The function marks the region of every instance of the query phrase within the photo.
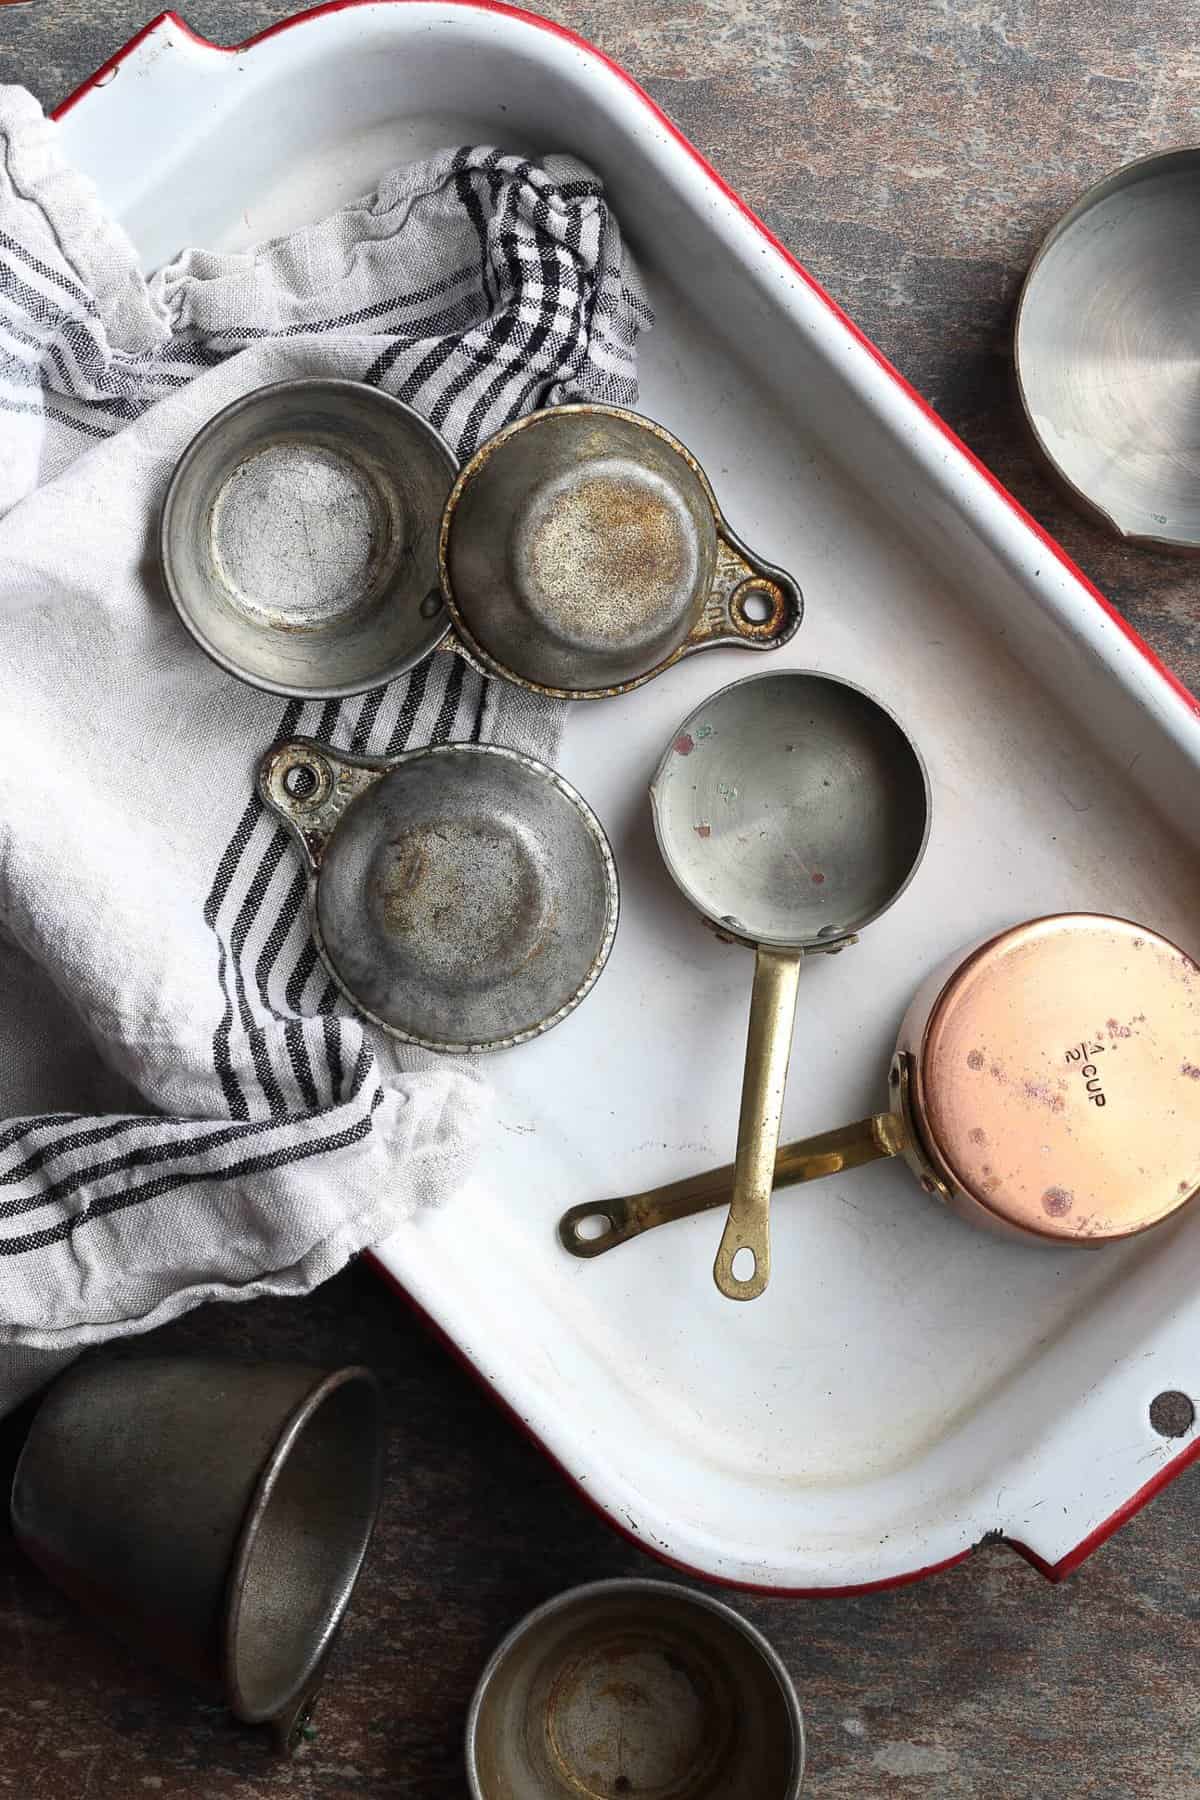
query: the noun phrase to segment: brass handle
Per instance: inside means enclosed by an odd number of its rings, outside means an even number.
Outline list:
[[[735,1165],[728,1164],[709,1172],[694,1175],[630,1196],[576,1205],[564,1213],[557,1228],[562,1247],[578,1258],[592,1259],[654,1228],[729,1204]],[[810,1182],[904,1152],[906,1141],[902,1119],[887,1112],[781,1147],[774,1163],[775,1188]]]
[[[714,1265],[714,1282],[727,1299],[750,1300],[763,1294],[770,1277],[769,1209],[795,1017],[797,989],[803,952],[758,946],[756,959],[730,1210]],[[740,1252],[749,1252],[751,1267],[740,1277],[732,1267]]]

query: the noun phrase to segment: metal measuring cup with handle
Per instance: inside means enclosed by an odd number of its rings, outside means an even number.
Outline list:
[[[918,988],[902,1023],[889,1073],[889,1110],[781,1148],[774,1167],[775,1186],[806,1183],[885,1157],[902,1156],[924,1189],[965,1219],[1009,1235],[1053,1245],[1096,1245],[1131,1236],[1170,1218],[1200,1191],[1200,968],[1184,950],[1144,926],[1104,915],[1077,913],[1038,918],[993,935],[932,973]],[[728,1204],[736,1171],[730,1165],[634,1195],[571,1207],[559,1222],[559,1241],[575,1256],[591,1259],[657,1226]]]
[[[682,722],[662,760],[650,789],[655,828],[666,866],[685,895],[721,938],[755,949],[755,971],[730,1209],[713,1272],[718,1289],[730,1299],[749,1300],[765,1291],[770,1273],[769,1210],[801,968],[805,956],[840,950],[899,898],[920,864],[929,831],[930,793],[923,762],[898,722],[879,702],[849,682],[811,671],[782,671],[743,680],[715,693]]]
[[[444,643],[490,674],[543,695],[572,700],[608,698],[637,688],[692,652],[721,646],[766,652],[786,644],[802,622],[803,598],[793,577],[754,552],[728,525],[701,465],[686,447],[660,424],[619,407],[590,403],[549,407],[510,424],[481,447],[459,473],[442,515],[439,544],[441,589],[454,630]]]
[[[794,578],[752,551],[729,526],[698,460],[662,425],[615,406],[572,404],[536,411],[489,438],[462,469],[435,429],[405,404],[360,382],[305,379],[274,384],[238,398],[204,425],[184,452],[170,481],[159,525],[159,557],[168,591],[184,625],[206,653],[240,681],[302,699],[349,697],[399,677],[438,650],[459,654],[476,669],[545,696],[586,701],[637,688],[695,650],[725,646],[763,652],[783,646],[801,625],[804,599]]]

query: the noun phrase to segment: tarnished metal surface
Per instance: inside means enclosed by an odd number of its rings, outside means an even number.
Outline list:
[[[1064,9],[991,0],[944,10],[816,0],[800,17],[792,0],[760,0],[714,27],[709,7],[662,10],[634,0],[555,0],[538,9],[592,36],[647,86],[728,181],[794,250],[1192,687],[1200,687],[1195,571],[1182,559],[1133,555],[1066,506],[1030,459],[1000,353],[1022,268],[1040,232],[1097,173],[1141,149],[1188,141],[1196,128],[1195,14],[1187,0],[1157,0],[1126,13],[1094,0]],[[1004,1546],[983,1547],[966,1565],[876,1601],[827,1597],[813,1607],[750,1594],[737,1599],[789,1658],[815,1729],[813,1792],[829,1800],[1075,1800],[1106,1778],[1122,1800],[1164,1800],[1200,1788],[1194,1688],[1179,1673],[1200,1651],[1191,1545],[1200,1533],[1200,1476],[1177,1479],[1064,1588],[1041,1581]],[[406,1427],[394,1446],[378,1547],[357,1596],[336,1683],[322,1701],[320,1751],[295,1766],[288,1800],[343,1800],[353,1784],[426,1800],[462,1800],[464,1782],[445,1722],[462,1714],[501,1616],[517,1617],[553,1584],[650,1569],[643,1556],[552,1478],[526,1436],[495,1422],[490,1402],[360,1264],[297,1305],[203,1308],[165,1330],[190,1353],[227,1344],[257,1356],[351,1353],[382,1368]],[[238,1741],[217,1709],[187,1712],[132,1666],[111,1657],[8,1548],[3,1755],[15,1793],[43,1800],[174,1800],[180,1794],[239,1800],[266,1783],[257,1745]],[[5,14],[12,65],[47,103],[62,97],[149,16],[143,0],[46,0]],[[188,0],[185,17],[215,42],[236,43],[295,10],[298,0]],[[35,1721],[53,1709],[53,1750]],[[442,1629],[445,1593],[454,1594],[453,1629]]]
[[[14,1478],[11,1517],[20,1547],[78,1604],[155,1661],[199,1683],[221,1687],[238,1718],[275,1727],[280,1748],[290,1750],[313,1708],[328,1651],[353,1592],[374,1525],[381,1480],[382,1445],[379,1394],[373,1375],[358,1366],[327,1372],[296,1364],[248,1364],[191,1357],[129,1360],[111,1357],[78,1365],[59,1380],[37,1413]]]
[[[771,1273],[769,1211],[794,1029],[802,952],[760,944],[756,950],[749,1025],[741,1093],[734,1175],[729,1211],[714,1263],[715,1284],[728,1299],[750,1300],[764,1293]]]
[[[658,843],[669,871],[691,903],[713,926],[751,943],[822,952],[857,932],[890,906],[914,874],[927,838],[930,802],[924,766],[903,729],[880,703],[850,683],[811,671],[780,670],[744,679],[707,697],[678,727],[654,777],[650,795]]]
[[[1200,392],[1191,376],[1200,348],[1195,277],[1200,251],[1200,147],[1139,159],[1095,186],[1051,229],[1026,277],[1017,315],[1015,349],[1021,400],[1039,446],[1069,492],[1093,517],[1128,539],[1190,552],[1200,550]]]
[[[779,1800],[796,1800],[804,1781],[804,1733],[800,1709],[788,1673],[766,1640],[730,1608],[705,1595],[663,1582],[628,1580],[597,1583],[559,1596],[522,1621],[493,1655],[475,1693],[467,1726],[467,1772],[472,1800]]]
[[[1056,1242],[1100,1242],[1135,1234],[1171,1215],[1200,1188],[1200,970],[1181,950],[1141,925],[1094,915],[1072,914],[1037,920],[1000,934],[964,961],[927,1008],[927,1018],[906,1021],[901,1043],[915,1058],[914,1102],[925,1143],[950,1186],[1005,1224]]]
[[[889,1076],[892,1111],[786,1146],[774,1162],[774,1186],[808,1182],[884,1156],[902,1155],[925,1192],[973,1223],[1051,1242],[1093,1244],[1133,1235],[1174,1214],[1200,1191],[1200,970],[1182,951],[1145,927],[1100,915],[1070,914],[1030,921],[992,938],[922,982],[904,1018]],[[592,1258],[648,1230],[731,1202],[735,1170],[728,1166],[625,1198],[574,1206],[559,1221],[559,1241],[575,1256]]]
[[[168,489],[160,526],[160,555],[169,592],[185,625],[205,650],[229,672],[263,689],[301,697],[333,697],[358,693],[401,675],[434,649],[450,628],[437,583],[437,534],[441,511],[454,477],[456,460],[437,432],[402,402],[363,384],[338,380],[297,380],[246,394],[207,423],[184,452]]]
[[[687,1177],[635,1195],[576,1205],[564,1212],[557,1233],[564,1248],[581,1259],[592,1259],[653,1228],[730,1204],[735,1166],[730,1163],[711,1171]],[[898,1115],[883,1113],[780,1148],[774,1166],[773,1183],[776,1188],[818,1180],[903,1151],[905,1139],[904,1124]]]
[[[662,427],[633,413],[601,405],[569,405],[533,414],[498,433],[463,467],[447,504],[440,535],[440,565],[444,596],[466,653],[485,669],[525,687],[562,698],[600,698],[627,691],[661,672],[682,654],[718,643],[768,651],[787,641],[799,626],[804,602],[794,579],[750,551],[723,521],[710,486],[694,457]]]
[[[499,746],[450,744],[409,752],[389,760],[345,757],[309,740],[294,740],[269,752],[260,769],[260,793],[295,833],[309,860],[309,906],[318,947],[333,977],[355,1006],[395,1036],[436,1049],[464,1052],[509,1048],[550,1028],[572,1011],[596,982],[611,949],[618,917],[618,879],[608,840],[592,811],[565,779],[528,756]]]
[[[836,948],[894,903],[913,877],[923,854],[929,829],[930,795],[924,764],[899,724],[885,708],[854,685],[806,671],[784,671],[743,680],[712,695],[679,726],[650,790],[656,833],[666,865],[685,895],[719,933],[756,947],[756,967],[730,1212],[713,1271],[717,1285],[728,1298],[748,1300],[761,1295],[770,1277],[769,1206],[794,1021],[796,982],[802,955]]]

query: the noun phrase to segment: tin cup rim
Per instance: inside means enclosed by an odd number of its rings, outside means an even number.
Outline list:
[[[777,1800],[798,1800],[804,1783],[807,1755],[803,1714],[794,1683],[780,1655],[763,1633],[729,1605],[706,1593],[674,1582],[642,1577],[625,1577],[601,1580],[572,1587],[556,1595],[529,1612],[509,1630],[489,1658],[474,1690],[466,1722],[464,1748],[470,1800],[495,1800],[481,1785],[478,1769],[478,1727],[485,1699],[500,1669],[517,1645],[543,1622],[598,1597],[619,1595],[663,1597],[703,1610],[739,1632],[775,1679],[792,1733],[793,1760],[787,1788]]]

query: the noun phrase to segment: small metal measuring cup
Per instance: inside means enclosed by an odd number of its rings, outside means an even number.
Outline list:
[[[929,830],[930,798],[925,766],[898,722],[880,703],[851,683],[813,672],[781,671],[746,679],[715,693],[681,723],[650,787],[654,823],[664,862],[678,886],[721,938],[755,949],[755,972],[730,1211],[714,1267],[714,1280],[725,1297],[747,1301],[763,1293],[770,1274],[769,1211],[801,966],[804,956],[841,949],[900,897],[920,864]]]
[[[813,1181],[881,1158],[902,1155],[926,1192],[972,1223],[1042,1243],[1095,1245],[1134,1235],[1171,1217],[1200,1191],[1200,969],[1184,951],[1144,926],[1102,915],[1062,914],[1023,923],[989,938],[936,971],[918,988],[902,1022],[889,1074],[890,1109],[780,1149],[773,1174],[776,1186]],[[575,1256],[591,1259],[657,1226],[727,1204],[735,1170],[728,1166],[635,1195],[574,1206],[559,1221],[560,1242]]]
[[[708,1595],[659,1580],[629,1579],[594,1583],[560,1595],[525,1618],[499,1646],[481,1677],[471,1706],[466,1735],[467,1778],[471,1800],[636,1800],[636,1796],[660,1796],[664,1800],[797,1800],[803,1784],[805,1749],[801,1710],[787,1670],[767,1640],[728,1606]]]
[[[442,591],[463,651],[487,672],[543,694],[566,699],[594,699],[624,693],[655,677],[685,653],[723,645],[767,652],[789,641],[801,622],[804,602],[794,578],[748,549],[727,524],[696,458],[662,426],[631,412],[597,403],[549,408],[513,423],[484,444],[460,472],[445,508],[439,539]]]
[[[269,751],[260,765],[259,789],[264,802],[292,831],[307,862],[310,918],[317,948],[332,978],[355,1007],[396,1038],[446,1052],[482,1052],[514,1046],[553,1027],[578,1005],[599,978],[615,937],[619,906],[617,872],[608,839],[591,808],[563,777],[526,754],[491,744],[445,744],[382,758],[352,757],[307,739],[294,739]]]
[[[1196,554],[1200,551],[1200,399],[1193,376],[1199,345],[1195,275],[1200,249],[1200,146],[1146,156],[1112,173],[1086,192],[1048,232],[1026,276],[1016,314],[1014,352],[1019,394],[1034,440],[1063,487],[1088,515],[1129,543]]]
[[[273,1725],[280,1750],[293,1749],[312,1710],[330,1648],[354,1589],[373,1530],[381,1485],[382,1443],[379,1392],[371,1372],[354,1366],[330,1372],[294,1365],[246,1365],[209,1359],[109,1357],[83,1361],[55,1382],[37,1413],[16,1470],[10,1507],[17,1542],[50,1579],[87,1611],[160,1664],[200,1684],[220,1686],[238,1719]]]
[[[234,676],[256,687],[299,698],[335,698],[357,694],[399,677],[432,652],[450,629],[438,589],[437,538],[440,515],[456,471],[456,459],[434,428],[401,401],[359,382],[304,378],[270,385],[236,400],[203,425],[183,454],[169,484],[160,521],[159,550],[165,582],[180,618],[202,649]]]
[[[438,648],[461,655],[478,669],[548,696],[595,699],[635,688],[693,649],[731,645],[763,652],[785,643],[800,625],[804,602],[793,577],[749,551],[724,520],[700,464],[666,429],[633,413],[600,405],[568,405],[532,414],[499,432],[479,449],[455,481],[455,457],[436,431],[408,406],[359,382],[313,379],[277,383],[241,397],[205,424],[187,447],[169,483],[160,523],[160,559],[168,591],[184,625],[210,657],[242,681],[295,698],[332,698],[357,694],[405,673]]]

